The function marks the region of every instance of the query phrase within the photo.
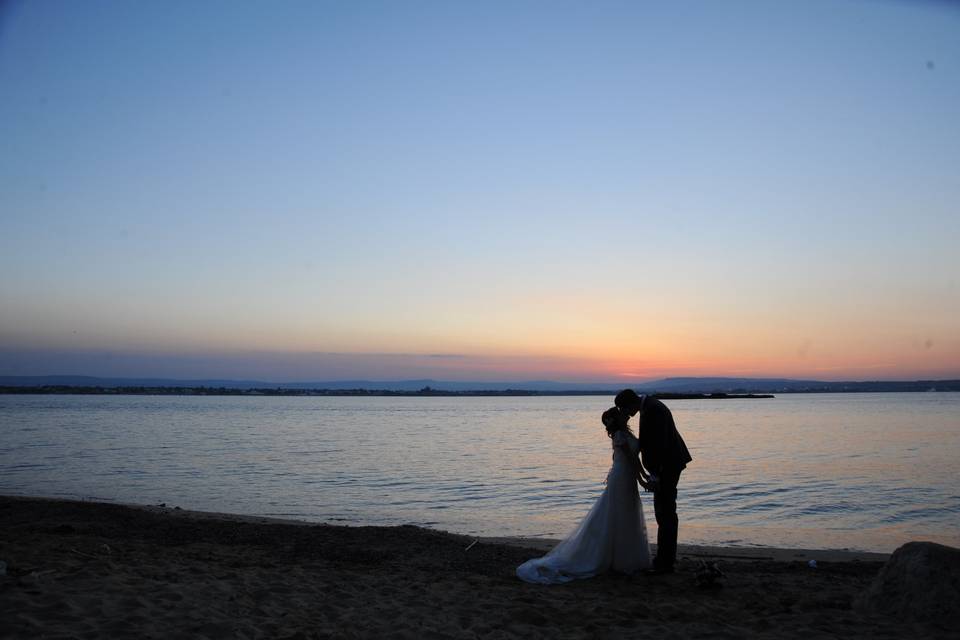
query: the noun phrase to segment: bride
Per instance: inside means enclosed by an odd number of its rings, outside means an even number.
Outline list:
[[[602,421],[613,446],[613,464],[608,474],[605,488],[586,516],[567,538],[562,541],[545,556],[527,561],[516,569],[517,576],[527,582],[543,584],[565,583],[575,579],[592,577],[610,570],[629,574],[650,566],[650,555],[642,507],[637,485],[639,472],[641,482],[645,484],[646,479],[638,462],[638,441],[627,425],[628,416],[614,407],[602,413]]]

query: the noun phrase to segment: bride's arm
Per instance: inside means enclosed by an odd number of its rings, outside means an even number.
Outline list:
[[[645,470],[641,461],[639,451],[634,451],[632,447],[628,449],[628,453],[633,454],[629,456],[633,462],[636,469],[636,475],[638,476],[638,480],[645,481],[650,481],[649,473]],[[634,435],[631,440],[633,445],[639,450],[639,445]]]
[[[650,481],[650,477],[643,467],[638,459],[636,462],[636,468],[637,472],[636,474],[637,480],[641,487],[648,491],[652,491]]]
[[[638,454],[635,458],[633,458],[635,465],[637,483],[645,490],[649,492],[653,492],[653,487],[650,475],[644,467]]]

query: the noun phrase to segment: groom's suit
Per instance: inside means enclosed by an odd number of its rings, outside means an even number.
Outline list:
[[[681,472],[692,459],[684,442],[677,430],[670,410],[658,399],[648,396],[643,399],[638,428],[638,440],[643,466],[650,472],[657,475],[659,484],[654,492],[654,507],[658,530],[658,545],[655,568],[671,570],[676,558],[678,520],[676,509],[677,487]]]

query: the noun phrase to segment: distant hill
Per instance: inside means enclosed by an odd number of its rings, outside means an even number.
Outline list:
[[[247,389],[295,389],[416,391],[427,387],[440,391],[499,391],[516,390],[557,393],[568,392],[612,392],[630,386],[640,392],[689,394],[706,393],[784,393],[807,392],[881,392],[960,391],[960,380],[876,381],[857,381],[835,382],[773,378],[675,377],[639,383],[612,382],[598,383],[574,383],[546,381],[483,382],[444,381],[425,379],[392,381],[352,380],[283,383],[245,380],[199,379],[189,380],[157,378],[107,378],[84,376],[0,376],[0,387],[37,387],[52,386],[120,388],[127,387],[156,387]]]
[[[807,392],[897,392],[942,391],[960,391],[960,380],[870,381],[825,381],[772,378],[732,378],[718,377],[714,378],[676,377],[647,383],[636,388],[650,391],[684,393],[784,393]]]

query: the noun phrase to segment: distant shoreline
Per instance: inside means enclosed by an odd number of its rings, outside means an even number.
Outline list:
[[[793,393],[851,393],[960,392],[960,379],[826,381],[777,378],[679,377],[642,381],[560,382],[545,380],[501,381],[470,381],[423,379],[377,380],[360,379],[283,382],[260,380],[139,378],[110,378],[70,375],[0,376],[0,394],[26,394],[249,395],[292,396],[363,396],[418,397],[427,396],[456,397],[609,396],[626,387],[666,399],[768,398],[774,395]]]
[[[377,389],[287,389],[279,388],[237,389],[221,387],[141,387],[133,386],[111,387],[55,385],[20,387],[6,386],[0,387],[0,395],[20,394],[25,395],[82,395],[217,396],[303,396],[314,397],[323,396],[346,397],[489,397],[574,396],[607,396],[617,394],[617,389],[606,390],[556,391],[514,389],[455,391],[434,389],[427,387],[414,391]],[[655,397],[668,400],[683,399],[774,399],[774,394],[749,393],[653,393]]]
[[[40,386],[0,386],[0,395],[129,395],[152,396],[231,396],[302,397],[552,397],[575,396],[613,396],[620,389],[552,390],[509,389],[446,390],[427,387],[416,390],[405,390],[357,388],[353,389],[244,388],[192,386],[105,386],[44,385]],[[772,399],[780,395],[809,394],[958,392],[956,388],[887,388],[867,389],[859,388],[844,388],[779,390],[775,393],[761,392],[716,392],[706,393],[650,392],[649,395],[665,400],[685,400]]]

